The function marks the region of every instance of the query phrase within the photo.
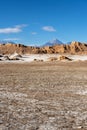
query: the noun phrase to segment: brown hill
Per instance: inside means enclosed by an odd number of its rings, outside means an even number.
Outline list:
[[[12,53],[17,52],[19,54],[40,54],[45,53],[46,55],[46,53],[50,54],[55,53],[60,53],[64,54],[62,53],[78,54],[87,54],[87,44],[85,44],[78,42],[72,42],[72,43],[68,45],[69,44],[57,45],[52,46],[38,47],[27,46],[20,44],[13,44],[9,43],[7,44],[0,44],[0,54],[14,54]]]

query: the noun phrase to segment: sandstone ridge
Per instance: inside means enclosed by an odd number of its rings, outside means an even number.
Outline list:
[[[86,44],[79,42],[74,41],[72,42],[70,43],[72,44],[62,44],[58,45],[50,46],[39,47],[27,46],[20,44],[14,44],[10,43],[4,44],[0,44],[0,54],[14,54],[12,53],[17,52],[19,54],[51,54],[55,53],[54,54],[56,53],[65,54],[63,53],[67,54],[65,53],[70,54],[87,54],[87,44]]]

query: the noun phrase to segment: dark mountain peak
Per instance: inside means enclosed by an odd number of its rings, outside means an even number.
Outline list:
[[[51,41],[49,41],[42,46],[52,46],[58,44],[59,45],[64,43],[60,41],[61,40],[55,39]]]

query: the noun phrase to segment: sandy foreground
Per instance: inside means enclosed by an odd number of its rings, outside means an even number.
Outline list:
[[[50,62],[18,62],[12,63],[15,61],[7,62],[0,62],[0,130],[87,130],[87,61],[82,60],[84,61],[72,62],[62,62],[58,61]]]

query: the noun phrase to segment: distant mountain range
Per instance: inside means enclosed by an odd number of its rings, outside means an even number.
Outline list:
[[[57,39],[56,39],[49,41],[42,45],[40,46],[42,47],[47,46],[51,46],[64,44],[63,42]],[[0,39],[0,44],[8,44],[6,43],[17,44],[13,41],[1,40]],[[72,42],[67,42],[66,44],[70,44]],[[34,45],[33,46],[34,48]],[[35,47],[36,47],[36,46],[35,45]]]
[[[4,41],[6,40],[0,40],[0,44],[5,44],[10,43],[15,44],[15,42],[11,41],[6,41],[8,40]]]

